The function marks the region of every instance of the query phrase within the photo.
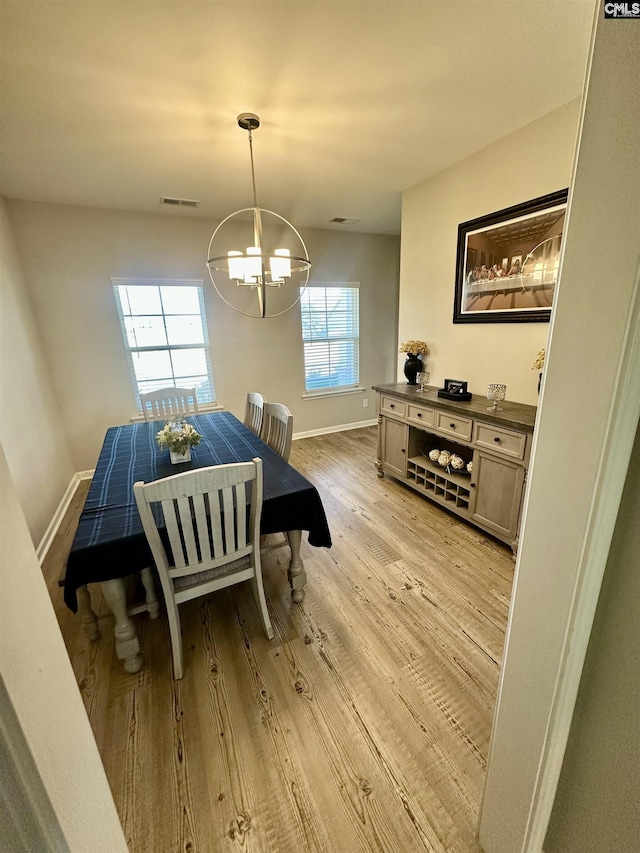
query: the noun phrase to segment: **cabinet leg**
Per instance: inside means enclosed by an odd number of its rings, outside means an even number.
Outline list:
[[[378,414],[377,420],[378,422],[377,445],[377,457],[375,465],[378,477],[383,479],[384,475],[384,472],[382,468],[382,415]]]
[[[100,636],[100,632],[98,627],[96,614],[92,611],[90,594],[87,586],[84,585],[77,588],[76,592],[78,611],[86,635],[91,642],[96,641]]]
[[[150,619],[157,619],[159,615],[159,604],[156,593],[152,570],[149,566],[141,570],[141,577],[143,585],[145,589],[145,598]]]
[[[288,576],[292,591],[291,596],[294,602],[300,603],[304,600],[305,594],[305,588],[307,580],[303,562],[300,556],[301,536],[301,530],[293,530],[287,532],[291,551],[291,559],[288,571]]]
[[[127,614],[125,581],[119,578],[105,581],[101,584],[104,597],[115,618],[115,643],[116,653],[119,659],[124,660],[124,668],[126,672],[133,673],[138,672],[144,663],[139,653],[140,649],[134,623]]]

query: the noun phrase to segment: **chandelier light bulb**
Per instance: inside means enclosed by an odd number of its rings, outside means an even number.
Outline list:
[[[255,286],[260,282],[262,275],[262,249],[258,246],[252,246],[246,248],[246,256],[244,260],[244,282]]]
[[[228,251],[228,265],[229,277],[237,282],[244,279],[244,260],[242,252],[233,250]]]
[[[291,278],[291,266],[290,249],[276,249],[273,256],[270,259],[270,267],[272,283],[281,283],[286,278]]]

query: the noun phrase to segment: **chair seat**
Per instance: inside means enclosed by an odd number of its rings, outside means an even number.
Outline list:
[[[238,572],[242,569],[250,567],[252,563],[248,555],[230,563],[200,572],[172,579],[173,585],[175,591],[182,591],[209,581],[219,579]]]

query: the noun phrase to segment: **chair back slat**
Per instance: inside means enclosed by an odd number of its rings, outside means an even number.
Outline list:
[[[236,514],[235,523],[238,550],[245,547],[247,543],[247,497],[245,483],[239,483],[235,488],[235,510]]]
[[[211,537],[213,548],[213,555],[216,560],[224,556],[224,550],[222,530],[222,518],[220,510],[220,497],[218,493],[214,495],[210,496],[210,504],[215,502],[215,507],[210,510]]]
[[[228,556],[237,550],[235,540],[235,533],[233,495],[233,487],[227,487],[222,490],[222,504],[224,531],[224,553]]]
[[[140,393],[141,408],[146,421],[163,420],[171,420],[191,414],[198,414],[198,404],[195,388],[184,388],[171,387],[145,393]]]
[[[186,564],[190,566],[196,565],[200,561],[196,544],[196,536],[194,528],[194,521],[191,500],[189,497],[180,497],[176,501],[180,523],[182,538],[186,555]]]
[[[161,505],[170,546],[172,551],[173,563],[177,568],[184,568],[186,564],[181,540],[179,522],[176,513],[176,509],[174,499],[162,501]]]
[[[263,423],[261,437],[269,446],[287,461],[289,460],[293,429],[293,417],[287,406],[277,403],[266,403],[264,407]]]
[[[195,519],[195,524],[200,552],[202,561],[205,562],[212,560],[212,556],[208,522],[207,519],[207,509],[204,495],[195,495],[191,498],[193,506],[193,511]]]

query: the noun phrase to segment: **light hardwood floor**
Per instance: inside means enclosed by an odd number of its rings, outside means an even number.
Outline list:
[[[475,827],[482,788],[513,573],[511,551],[389,478],[379,479],[374,468],[376,431],[370,428],[295,441],[290,462],[313,481],[321,493],[334,540],[331,550],[302,546],[309,581],[303,605],[292,603],[286,578],[287,549],[267,555],[263,574],[276,639],[267,641],[250,590],[242,585],[181,606],[186,675],[174,683],[165,613],[155,622],[136,616],[145,666],[137,675],[127,675],[114,655],[112,619],[95,589],[102,637],[94,644],[86,639],[78,619],[65,608],[56,581],[68,550],[84,494],[70,512],[45,562],[45,576],[132,853],[214,853],[228,851],[287,853],[351,853],[358,851],[476,853]]]

